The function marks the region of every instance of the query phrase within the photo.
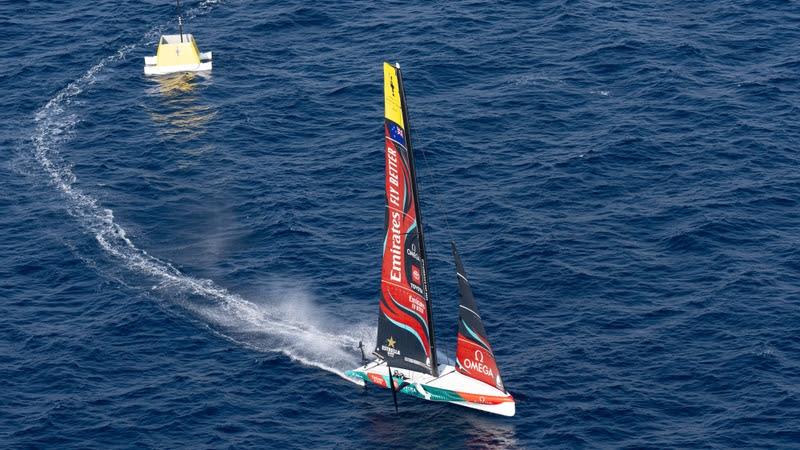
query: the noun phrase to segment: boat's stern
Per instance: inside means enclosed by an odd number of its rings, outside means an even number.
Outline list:
[[[346,376],[355,380],[359,380],[366,383],[369,380],[367,376],[365,371],[363,371],[361,367],[357,369],[349,370],[345,372]]]
[[[381,363],[380,361],[374,361],[358,368],[346,371],[345,375],[350,378],[363,382],[364,384],[371,383],[383,388],[389,388],[388,379],[389,372],[385,363]]]

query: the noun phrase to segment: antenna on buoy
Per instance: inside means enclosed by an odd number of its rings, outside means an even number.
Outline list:
[[[183,26],[182,19],[180,11],[180,0],[176,0],[177,9],[178,21],[179,28],[180,38],[181,43],[183,43]]]

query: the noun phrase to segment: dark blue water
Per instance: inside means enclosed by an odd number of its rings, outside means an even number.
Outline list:
[[[800,443],[800,232],[798,156],[800,105],[800,9],[792,2],[451,2],[186,2],[188,28],[215,57],[212,75],[148,79],[140,72],[160,33],[174,30],[170,1],[17,1],[0,4],[0,444],[4,447],[107,448],[343,448],[692,448],[797,447]],[[403,397],[395,415],[388,392],[358,387],[338,375],[357,364],[356,342],[374,340],[383,226],[382,60],[402,63],[418,154],[421,194],[440,347],[454,347],[456,287],[448,240],[457,239],[508,389],[518,398],[517,416],[509,419]]]

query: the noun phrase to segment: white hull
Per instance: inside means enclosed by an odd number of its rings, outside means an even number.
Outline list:
[[[145,57],[144,75],[162,75],[175,73],[212,71],[212,52],[200,53],[201,64],[162,66],[156,65],[156,56]]]
[[[398,392],[431,401],[445,402],[504,416],[513,416],[515,412],[515,403],[513,397],[508,393],[456,371],[452,365],[439,365],[439,377],[434,377],[430,375],[405,369],[392,368],[393,378]],[[356,369],[346,372],[348,376],[370,382],[384,388],[388,388],[389,370],[386,363],[381,361],[375,361]]]

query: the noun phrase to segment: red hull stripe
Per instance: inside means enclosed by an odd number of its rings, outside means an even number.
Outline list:
[[[467,401],[472,403],[487,404],[491,405],[504,403],[509,402],[514,402],[513,397],[509,396],[487,396],[475,394],[460,392],[456,391],[456,393]]]

